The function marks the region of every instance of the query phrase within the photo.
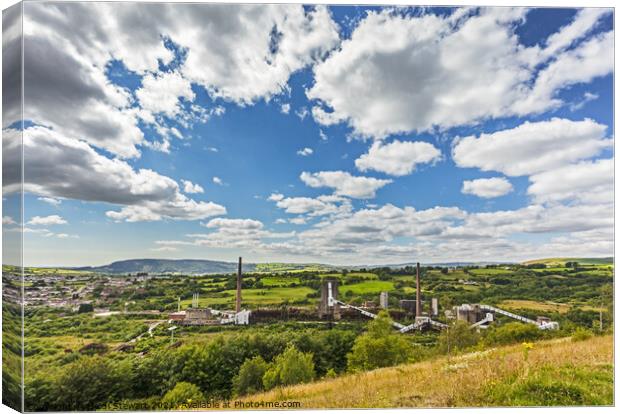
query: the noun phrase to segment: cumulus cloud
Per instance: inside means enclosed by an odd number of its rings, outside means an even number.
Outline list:
[[[281,92],[291,73],[313,63],[338,44],[338,28],[326,7],[320,6],[307,10],[300,5],[169,4],[162,3],[144,4],[61,4],[34,4],[28,6],[29,25],[44,35],[56,34],[59,39],[64,39],[78,53],[100,61],[111,56],[123,62],[129,70],[139,73],[158,72],[160,62],[167,65],[174,60],[174,53],[164,45],[163,36],[188,51],[179,71],[183,77],[206,88],[210,95],[243,104],[249,104]],[[218,39],[214,43],[204,39]],[[80,27],[91,27],[88,32]],[[230,76],[232,67],[236,76]]]
[[[373,11],[360,21],[348,39],[324,61],[314,66],[315,83],[307,92],[308,98],[317,100],[311,112],[318,123],[329,125],[344,122],[349,124],[357,135],[380,139],[392,134],[431,130],[437,127],[442,129],[479,122],[484,119],[537,113],[556,107],[562,103],[556,92],[573,84],[588,82],[595,78],[609,74],[613,69],[613,33],[609,32],[584,41],[584,36],[609,9],[579,14],[575,19],[575,24],[561,30],[550,38],[545,49],[537,45],[528,47],[521,44],[515,30],[524,20],[528,10],[505,8],[483,8],[474,13],[457,9],[451,17],[428,14],[417,16],[404,15],[394,10]]]
[[[142,86],[136,91],[136,95],[142,108],[153,115],[162,114],[173,117],[181,111],[181,98],[190,102],[195,99],[195,95],[191,88],[191,83],[177,72],[165,72],[163,73],[146,74],[142,79]]]
[[[212,182],[217,185],[221,185],[220,186],[224,185],[224,183],[222,179],[216,176],[215,175],[212,179]]]
[[[58,215],[52,215],[48,216],[35,216],[30,219],[27,224],[31,225],[44,226],[58,225],[67,224],[66,220]]]
[[[48,128],[36,126],[23,130],[23,147],[25,163],[24,191],[44,197],[56,197],[106,203],[125,206],[119,211],[110,211],[106,213],[111,219],[132,221],[169,219],[195,220],[217,215],[227,214],[223,206],[211,202],[195,201],[183,195],[177,182],[170,178],[148,169],[136,170],[124,161],[117,159],[110,159],[98,153],[86,143],[65,137]],[[3,150],[8,163],[4,167],[5,172],[3,186],[6,193],[20,191],[21,181],[18,165],[22,149],[15,137],[21,132],[14,130],[5,130],[3,134]]]
[[[280,110],[283,114],[289,114],[291,108],[290,104],[286,103],[281,105]]]
[[[383,144],[380,142],[374,142],[367,153],[363,155],[355,161],[356,167],[363,172],[370,170],[374,170],[396,176],[401,176],[410,174],[415,170],[416,165],[426,163],[437,161],[441,158],[441,152],[431,144],[424,142],[405,142],[396,140],[388,144]]]
[[[329,215],[340,216],[349,214],[352,210],[352,206],[349,200],[343,197],[326,195],[323,195],[316,198],[306,197],[285,197],[281,194],[272,194],[268,199],[276,202],[276,206],[281,209],[290,214],[298,214],[313,217]]]
[[[300,179],[307,185],[314,188],[320,188],[325,187],[334,189],[334,195],[348,196],[348,197],[361,199],[374,198],[377,190],[393,181],[389,179],[378,179],[370,177],[358,176],[354,176],[347,172],[341,171],[323,171],[315,173],[302,172]]]
[[[8,216],[3,216],[2,219],[2,224],[6,226],[11,225],[17,224],[16,223],[12,217]]]
[[[306,147],[297,151],[297,155],[303,156],[307,156],[312,155],[314,151],[310,148]]]
[[[24,39],[24,81],[28,86],[24,91],[24,100],[29,103],[24,108],[24,118],[61,131],[67,137],[86,141],[93,145],[122,157],[135,157],[139,155],[138,146],[143,143],[144,137],[137,125],[137,119],[134,112],[128,109],[130,105],[130,97],[126,91],[108,82],[103,68],[92,64],[86,57],[72,53],[64,40],[51,37],[27,34]]]
[[[512,184],[507,179],[500,177],[492,177],[494,178],[483,179],[467,180],[463,182],[462,191],[463,194],[469,194],[478,196],[484,198],[490,198],[499,197],[508,194],[513,190]]]
[[[232,228],[236,229],[257,230],[263,228],[263,223],[257,220],[249,219],[235,219],[218,218],[210,220],[207,224],[203,225],[208,228]]]
[[[586,161],[533,175],[529,178],[531,183],[527,191],[529,195],[533,197],[535,201],[541,203],[545,202],[578,201],[585,203],[613,203],[613,196],[614,170],[613,159],[600,159],[595,161]]]
[[[188,128],[196,120],[205,122],[211,115],[222,115],[222,106],[207,110],[191,103],[195,97],[191,84],[202,85],[213,99],[220,98],[242,105],[251,104],[261,99],[268,100],[285,89],[290,74],[317,61],[338,44],[338,27],[333,21],[327,8],[322,6],[306,10],[300,5],[286,5],[126,4],[34,3],[24,7],[25,48],[24,62],[27,104],[25,118],[53,128],[69,138],[83,140],[116,156],[124,158],[140,157],[141,146],[169,153],[171,137],[180,137],[179,130],[161,121],[163,115]],[[130,91],[108,80],[108,71],[113,61],[141,78],[141,85],[135,92],[135,100]],[[153,125],[161,140],[147,140],[139,126],[140,120]],[[5,50],[19,50],[19,36],[7,36]],[[214,43],[203,39],[219,39]]]
[[[191,181],[185,180],[181,180],[181,181],[183,185],[184,192],[189,194],[200,193],[204,193],[204,189],[198,184],[192,183]]]
[[[589,119],[581,121],[573,121],[566,119],[554,118],[548,121],[526,122],[514,128],[477,136],[470,136],[458,139],[453,149],[452,155],[455,162],[459,167],[474,167],[486,171],[498,171],[510,176],[529,175],[560,167],[576,161],[593,157],[613,145],[612,140],[605,138],[606,126]]]
[[[46,203],[56,207],[60,205],[62,202],[62,200],[56,198],[50,197],[38,197],[38,200]]]

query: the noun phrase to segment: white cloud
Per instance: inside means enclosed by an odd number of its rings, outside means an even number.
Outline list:
[[[341,171],[323,171],[315,173],[302,172],[300,179],[307,185],[314,188],[319,188],[326,187],[334,189],[334,194],[348,197],[361,199],[374,198],[377,190],[392,182],[392,180],[386,179],[378,179],[370,177],[358,176],[353,176],[347,172]]]
[[[296,111],[295,112],[296,115],[303,121],[309,114],[309,113],[308,109],[304,106],[305,107],[302,107]]]
[[[347,215],[351,212],[352,206],[349,200],[343,197],[322,195],[316,198],[304,197],[290,197],[286,198],[280,194],[272,194],[268,199],[276,202],[276,206],[281,209],[284,209],[286,213],[293,214],[304,214],[312,217],[328,215],[337,216]]]
[[[492,177],[494,178],[483,179],[467,180],[463,182],[462,191],[463,194],[470,194],[485,198],[490,198],[499,197],[507,194],[513,190],[512,184],[507,179],[498,177]]]
[[[268,198],[268,200],[273,201],[279,201],[283,199],[284,197],[284,195],[277,193],[272,193]]]
[[[325,6],[307,9],[300,5],[133,4],[79,3],[64,4],[34,3],[24,7],[25,79],[30,87],[25,90],[27,102],[25,118],[50,127],[69,138],[81,140],[123,158],[139,157],[141,145],[165,153],[170,151],[170,139],[181,136],[179,130],[162,122],[161,116],[171,117],[186,128],[196,120],[204,122],[211,116],[223,114],[222,105],[208,110],[193,104],[181,112],[180,99],[189,104],[195,98],[190,84],[199,84],[205,88],[213,99],[220,98],[242,105],[251,104],[261,99],[267,100],[285,90],[290,74],[312,64],[338,44],[338,28]],[[129,71],[143,77],[135,102],[128,90],[113,83],[107,77],[111,61],[121,62]],[[148,141],[138,126],[140,119],[153,126],[161,140]],[[174,62],[175,55],[164,41],[173,42],[186,56]],[[7,49],[18,51],[20,37],[7,37]],[[174,65],[161,72],[161,65]]]
[[[67,224],[66,220],[58,215],[51,215],[49,216],[35,216],[31,218],[28,222],[29,225],[36,225],[45,226],[58,225]]]
[[[28,171],[23,185],[24,191],[44,197],[64,198],[106,203],[125,206],[119,211],[109,211],[105,215],[116,220],[138,221],[143,220],[160,220],[166,218],[182,220],[195,220],[217,215],[227,214],[223,206],[210,202],[197,201],[190,199],[181,193],[179,184],[170,178],[148,169],[135,170],[127,162],[117,159],[110,159],[98,153],[86,143],[65,137],[55,131],[42,127],[36,126],[25,129],[23,135],[24,167]],[[6,129],[3,133],[3,148],[5,159],[10,161],[4,167],[5,173],[3,187],[5,194],[19,191],[21,184],[19,162],[22,149],[16,136],[20,135],[19,131]]]
[[[129,109],[131,101],[127,92],[109,82],[105,75],[105,67],[94,64],[86,56],[78,55],[65,39],[60,39],[55,35],[45,36],[39,33],[31,34],[27,32],[24,41],[24,81],[30,86],[24,90],[24,99],[29,102],[24,108],[24,118],[60,131],[67,137],[79,140],[84,140],[95,146],[106,150],[118,156],[127,158],[139,156],[138,146],[144,142],[144,137],[137,125],[136,112]]]
[[[186,241],[161,241],[157,244],[171,246],[188,244],[199,246],[217,248],[248,248],[255,249],[260,247],[265,239],[285,239],[294,236],[294,233],[277,233],[265,230],[262,222],[252,219],[221,219],[217,218],[212,220],[203,226],[215,231],[208,233],[187,234],[186,236],[194,240],[190,242]]]
[[[16,223],[12,217],[8,216],[3,216],[2,219],[2,224],[5,226],[12,225],[16,224]]]
[[[162,247],[153,248],[149,249],[152,251],[159,252],[172,252],[180,250],[176,247],[170,246],[160,246]]]
[[[380,142],[374,142],[367,153],[363,155],[355,161],[356,167],[363,172],[370,170],[380,171],[395,176],[400,176],[411,174],[415,169],[417,164],[427,163],[436,161],[441,158],[441,152],[431,144],[424,142],[405,142],[396,140],[388,144],[383,144]]]
[[[594,161],[587,161],[536,174],[530,177],[531,184],[527,192],[537,202],[579,201],[583,203],[613,203],[614,168],[612,159],[601,159]]]
[[[356,135],[381,139],[392,134],[441,129],[477,123],[485,119],[537,113],[556,107],[562,103],[556,95],[559,90],[578,83],[586,83],[597,77],[609,74],[613,68],[613,33],[609,32],[583,42],[583,36],[602,14],[610,11],[583,13],[576,17],[575,27],[559,30],[561,34],[549,39],[549,49],[542,50],[538,45],[528,47],[521,44],[515,31],[524,20],[527,10],[497,7],[480,9],[476,14],[458,10],[451,16],[442,17],[431,14],[407,16],[392,9],[379,12],[370,12],[361,21],[347,40],[324,61],[314,66],[315,83],[307,92],[308,98],[317,100],[311,111],[316,121],[327,126],[346,121]]]
[[[186,180],[180,180],[183,184],[184,192],[189,194],[200,193],[204,193],[204,189],[199,184],[195,184],[190,181]]]
[[[319,130],[319,134],[321,141],[328,141],[328,137],[324,132],[323,130]]]
[[[297,155],[303,156],[307,156],[312,155],[314,151],[310,148],[306,147],[297,151]]]
[[[180,98],[182,98],[189,102],[195,100],[195,95],[191,88],[190,82],[177,72],[165,72],[161,73],[150,73],[145,75],[142,79],[142,87],[136,91],[136,95],[142,108],[153,115],[162,114],[172,118],[182,110]]]
[[[208,228],[230,228],[239,229],[254,230],[258,230],[263,228],[263,223],[257,220],[249,219],[235,219],[217,218],[210,220],[207,224],[203,225]]]
[[[56,207],[60,205],[62,202],[61,200],[56,198],[50,197],[38,197],[38,200],[49,204]]]
[[[598,77],[606,75],[612,72],[614,63],[613,56],[613,32],[607,32],[586,41],[577,47],[557,56],[548,66],[540,71],[533,86],[527,93],[522,100],[514,103],[513,110],[516,115],[524,115],[541,112],[545,110],[561,106],[564,102],[556,96],[558,91],[574,84],[581,83],[587,83]]]
[[[565,119],[554,118],[548,121],[534,122],[526,122],[514,128],[491,133],[457,139],[452,155],[455,162],[459,167],[475,167],[485,171],[498,171],[510,176],[529,175],[557,168],[573,162],[595,156],[613,145],[612,139],[605,139],[606,126],[589,119],[582,121],[573,121]]]
[[[281,113],[285,114],[289,114],[291,108],[290,104],[286,103],[284,104],[282,104],[280,108]]]
[[[306,218],[304,217],[297,217],[289,219],[289,222],[292,224],[299,225],[303,225],[307,223]]]
[[[222,179],[216,176],[215,175],[212,179],[212,182],[217,185],[221,185],[220,186],[224,185],[224,183]]]
[[[219,152],[218,148],[214,147],[206,147],[206,149],[207,151],[216,153]]]
[[[598,94],[591,93],[589,92],[585,92],[581,100],[577,102],[572,103],[569,108],[572,112],[582,109],[588,102],[595,100],[599,98]]]
[[[605,15],[610,13],[610,9],[591,7],[593,8],[585,8],[578,11],[573,21],[567,25],[563,27],[557,32],[548,37],[545,48],[541,53],[546,58],[552,57],[561,51],[569,47],[589,33],[596,25],[600,18]]]

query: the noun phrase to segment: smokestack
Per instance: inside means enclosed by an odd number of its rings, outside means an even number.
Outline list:
[[[236,311],[238,314],[241,310],[241,294],[242,262],[242,257],[239,257],[238,265],[237,278],[237,282],[236,303]]]
[[[421,296],[420,279],[420,264],[419,261],[416,265],[416,317],[422,316]]]

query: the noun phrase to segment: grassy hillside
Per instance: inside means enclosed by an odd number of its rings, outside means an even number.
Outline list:
[[[613,264],[613,257],[608,257],[606,258],[551,258],[539,259],[527,261],[523,263],[525,265],[538,264],[540,263],[545,264],[548,266],[564,266],[566,262],[577,262],[583,265],[609,265]]]
[[[249,396],[245,401],[299,401],[302,409],[325,408],[451,407],[497,406],[597,405],[613,405],[613,341],[611,335],[575,342],[568,338],[535,343],[533,349],[527,350],[522,344],[452,357],[383,369],[302,385],[283,388],[266,393]]]

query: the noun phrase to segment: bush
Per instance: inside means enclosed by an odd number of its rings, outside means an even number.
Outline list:
[[[465,350],[474,346],[478,343],[480,336],[478,332],[470,327],[470,325],[463,321],[457,321],[447,329],[441,332],[438,339],[438,347],[440,352],[457,352]]]
[[[167,392],[162,399],[162,403],[172,406],[178,406],[178,405],[190,402],[204,401],[204,396],[200,390],[197,386],[191,383],[187,382],[178,382],[173,389]]]
[[[312,360],[312,354],[299,352],[294,346],[289,346],[284,352],[276,357],[275,360],[265,373],[263,377],[263,384],[266,389],[271,389],[277,386],[283,386],[309,382],[313,380],[315,375],[314,364]]]
[[[395,332],[391,324],[392,321],[387,312],[383,311],[379,313],[378,317],[368,324],[368,331],[360,336],[356,339],[351,352],[347,355],[349,371],[364,371],[382,367],[391,366],[407,362],[411,358],[412,352],[412,347],[405,337]]]
[[[263,378],[269,366],[262,357],[258,356],[251,359],[246,359],[240,368],[239,372],[233,381],[233,387],[235,395],[241,396],[258,392],[264,390],[263,382]]]
[[[572,336],[572,341],[574,342],[583,341],[589,339],[593,337],[593,333],[589,330],[579,327],[575,330],[575,331]]]
[[[498,326],[493,326],[486,331],[485,342],[490,345],[501,345],[521,342],[534,341],[540,339],[544,334],[536,325],[517,322],[513,322]]]

